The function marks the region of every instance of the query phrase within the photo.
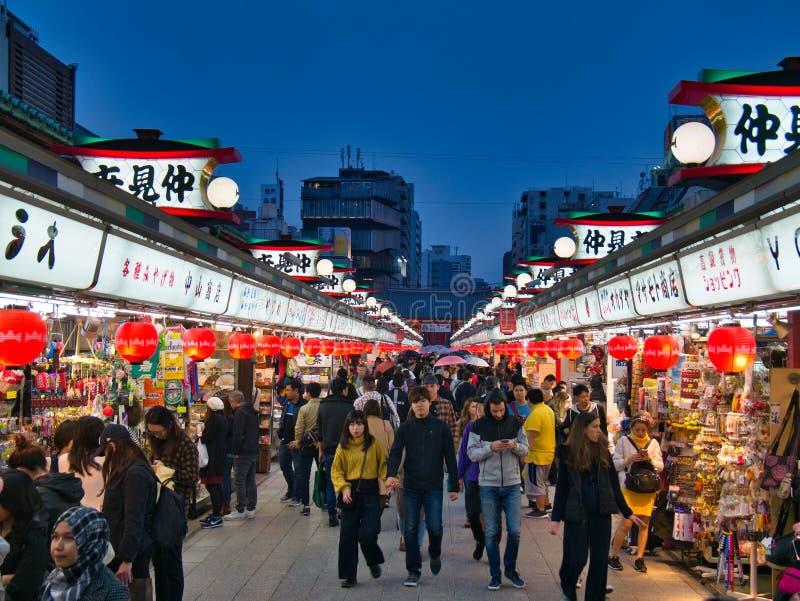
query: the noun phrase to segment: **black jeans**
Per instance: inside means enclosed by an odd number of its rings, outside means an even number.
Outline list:
[[[205,486],[209,494],[212,507],[212,516],[220,516],[221,512],[222,500],[223,495],[222,488],[222,484],[206,484]]]
[[[182,562],[182,543],[169,547],[165,547],[158,544],[154,545],[153,563],[155,575],[155,596],[158,601],[181,601],[183,597],[184,585],[184,576]]]
[[[604,601],[606,597],[608,554],[611,537],[611,515],[589,515],[585,522],[564,522],[563,551],[562,563],[559,574],[563,593],[572,601],[576,600],[576,585],[589,555],[589,569],[585,585],[585,601]]]
[[[378,494],[374,493],[359,494],[356,509],[349,511],[341,511],[340,536],[338,554],[338,570],[340,579],[356,578],[358,561],[358,549],[359,543],[368,566],[378,565],[384,563],[384,556],[378,544],[378,537],[381,525],[382,502]]]
[[[485,539],[483,527],[481,520],[482,512],[480,496],[480,489],[478,483],[474,481],[465,481],[465,505],[466,513],[474,539],[476,543],[485,544]]]

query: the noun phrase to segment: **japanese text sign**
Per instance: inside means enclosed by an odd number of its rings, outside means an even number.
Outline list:
[[[604,320],[609,321],[628,319],[636,316],[633,301],[633,295],[629,281],[625,278],[617,281],[597,288],[597,292],[601,314]]]
[[[642,315],[651,315],[684,309],[689,306],[685,301],[678,263],[676,260],[658,261],[658,265],[642,271],[637,272],[629,276],[636,312]]]
[[[575,295],[575,302],[578,313],[578,320],[581,325],[594,325],[602,322],[603,318],[600,312],[600,307],[597,293],[593,288],[589,291],[581,294]]]
[[[764,246],[767,252],[767,265],[771,280],[775,288],[782,291],[795,291],[800,290],[800,212],[759,227],[759,231],[762,237]]]

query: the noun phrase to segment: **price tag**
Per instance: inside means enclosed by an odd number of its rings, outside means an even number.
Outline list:
[[[15,390],[11,390],[6,393],[6,399],[16,399],[17,397],[17,391]]]

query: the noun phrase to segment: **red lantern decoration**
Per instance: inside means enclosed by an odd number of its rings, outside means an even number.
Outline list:
[[[666,335],[654,335],[645,339],[644,346],[644,360],[650,367],[656,370],[663,371],[672,367],[678,360],[680,353],[679,345],[674,337]]]
[[[554,359],[559,359],[562,355],[562,340],[554,339],[547,342],[545,347],[547,355]]]
[[[577,359],[583,355],[585,351],[584,345],[581,340],[572,338],[562,342],[561,351],[566,358],[572,360]]]
[[[536,356],[535,351],[535,346],[536,342],[534,341],[529,341],[525,346],[525,352],[528,357],[534,357]]]
[[[335,341],[333,349],[331,354],[335,357],[339,357],[345,354],[345,343],[340,341]]]
[[[298,338],[294,337],[287,337],[281,340],[281,353],[284,357],[288,358],[292,358],[296,356],[300,353],[302,346],[301,342]]]
[[[612,337],[608,342],[608,353],[617,360],[629,360],[634,357],[638,350],[638,344],[635,338],[631,336],[624,335]]]
[[[756,355],[756,342],[752,333],[746,329],[735,325],[715,328],[710,334],[708,338],[707,350],[709,359],[718,370],[730,373],[739,373],[743,371],[753,363]]]
[[[118,354],[131,363],[139,364],[152,357],[158,347],[159,341],[157,330],[151,323],[131,321],[120,324],[115,333],[115,344]]]
[[[102,411],[104,416],[109,417],[113,416],[114,410],[111,406],[105,406]]]
[[[513,355],[522,355],[525,351],[525,346],[521,343],[518,342],[514,343],[509,343],[509,353]]]
[[[191,328],[183,333],[182,341],[183,343],[183,353],[193,361],[203,361],[214,353],[216,349],[216,336],[214,332],[207,328]]]
[[[366,343],[363,348],[363,352],[369,354],[373,352],[374,348],[373,344],[371,343]]]
[[[13,366],[24,366],[36,359],[42,352],[47,341],[47,326],[38,313],[22,309],[2,309],[0,313],[0,360],[4,365]]]
[[[309,356],[313,356],[317,355],[320,351],[321,345],[320,340],[315,338],[309,338],[304,341],[303,346],[303,350],[305,354]]]
[[[323,339],[320,344],[320,353],[326,356],[331,355],[334,350],[335,344],[333,340],[329,339]]]
[[[254,355],[256,347],[256,339],[250,334],[242,332],[237,332],[232,335],[228,342],[228,347],[230,355],[235,359],[239,360],[251,358]]]
[[[256,341],[256,347],[259,353],[268,356],[275,356],[280,352],[281,344],[281,340],[279,336],[275,335],[261,335]]]
[[[360,355],[363,350],[363,343],[356,341],[352,341],[349,346],[349,355]]]

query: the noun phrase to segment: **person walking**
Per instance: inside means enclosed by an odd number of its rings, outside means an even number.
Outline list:
[[[0,475],[3,483],[0,492],[0,536],[8,542],[10,549],[0,566],[0,573],[7,598],[13,601],[35,601],[48,568],[48,535],[45,522],[40,518],[41,502],[32,479],[22,471],[11,469]]]
[[[522,378],[514,378],[511,394],[512,398],[509,402],[508,407],[510,411],[519,421],[522,426],[531,413],[532,407],[529,403],[527,397],[529,390],[525,382]]]
[[[562,561],[559,573],[563,601],[576,601],[576,584],[589,556],[589,570],[585,585],[585,601],[603,601],[607,592],[607,563],[611,532],[611,516],[619,511],[626,519],[630,519],[639,526],[644,525],[632,512],[622,495],[615,467],[608,449],[608,441],[601,428],[600,418],[594,413],[582,412],[575,416],[566,444],[558,449],[560,464],[551,519],[548,530],[551,535],[557,535],[562,520],[565,524],[564,528]]]
[[[402,372],[398,372],[392,377],[389,396],[394,404],[401,423],[406,420],[409,410],[407,393],[404,389],[405,385],[405,379]]]
[[[650,478],[656,481],[664,466],[660,445],[657,440],[650,437],[649,432],[653,424],[652,416],[646,411],[640,411],[633,418],[631,424],[631,434],[620,439],[616,445],[613,458],[615,467],[618,473],[623,495],[629,507],[645,526],[638,529],[637,556],[633,567],[637,572],[646,573],[647,569],[643,556],[646,548],[649,528],[649,523],[657,492],[637,492],[629,489],[626,477],[640,466],[649,471]],[[632,526],[632,520],[625,520],[620,523],[614,536],[608,564],[611,569],[621,571],[623,567],[619,559],[619,553],[625,538]]]
[[[478,480],[479,476],[479,464],[470,460],[467,451],[467,444],[469,435],[476,420],[484,416],[484,407],[481,402],[474,398],[466,401],[464,405],[460,426],[462,430],[462,436],[457,459],[459,479],[463,482],[465,509],[467,517],[467,526],[471,528],[475,545],[473,557],[476,561],[482,558],[485,547],[485,541]]]
[[[347,379],[337,377],[331,383],[331,395],[321,400],[317,415],[317,430],[320,436],[320,460],[324,461],[326,471],[330,476],[332,465],[336,450],[340,441],[345,421],[348,415],[353,409],[353,401],[345,396],[348,389]],[[329,524],[337,521],[336,495],[331,478],[329,476],[326,487],[326,509],[329,515]]]
[[[207,410],[201,440],[205,445],[208,453],[208,464],[200,470],[201,481],[205,485],[211,500],[212,510],[209,517],[200,521],[201,528],[206,529],[217,528],[223,525],[222,509],[223,497],[222,488],[223,474],[225,467],[226,451],[225,446],[227,435],[227,420],[224,414],[224,402],[218,397],[211,397],[206,402]]]
[[[60,423],[53,434],[52,442],[55,451],[48,459],[48,470],[53,473],[59,473],[59,462],[61,455],[65,456],[64,463],[68,462],[67,455],[72,446],[77,424],[77,420],[67,420]]]
[[[294,379],[287,381],[283,388],[283,394],[284,402],[278,429],[279,445],[279,465],[287,485],[286,493],[280,498],[280,502],[286,502],[293,506],[300,506],[300,501],[295,495],[295,469],[296,457],[298,450],[294,448],[296,418],[299,410],[306,401],[302,398],[303,386],[299,380]]]
[[[376,400],[381,408],[382,419],[389,421],[393,429],[397,429],[400,424],[400,419],[396,408],[393,402],[387,395],[377,391],[377,384],[373,375],[365,375],[361,382],[361,389],[363,392],[353,403],[353,409],[358,410],[363,410],[365,403],[371,399]]]
[[[382,417],[382,412],[378,401],[374,399],[370,399],[364,405],[363,412],[366,419],[367,426],[370,433],[382,447],[387,457],[390,450],[394,442],[395,435],[390,422]]]
[[[223,517],[225,520],[254,519],[257,501],[257,489],[255,479],[255,471],[258,455],[258,416],[251,402],[247,400],[241,391],[235,390],[228,395],[234,413],[233,436],[233,447],[236,495],[236,510]]]
[[[454,445],[457,445],[460,440],[460,433],[452,402],[441,396],[441,389],[438,377],[430,374],[424,377],[422,382],[428,393],[431,400],[429,410],[433,415],[448,426]]]
[[[96,510],[85,507],[72,507],[60,515],[51,535],[50,552],[55,568],[48,576],[42,588],[40,601],[127,601],[131,598],[128,588],[116,579],[113,573],[103,564],[103,559],[108,549],[110,532],[109,525],[104,515]]]
[[[387,488],[391,491],[400,485],[397,475],[405,451],[403,489],[405,507],[404,516],[404,535],[406,546],[406,565],[408,574],[404,586],[417,587],[421,573],[421,560],[418,536],[419,532],[420,510],[424,507],[426,524],[429,540],[430,570],[435,575],[441,571],[441,545],[443,534],[442,516],[443,494],[443,463],[447,466],[451,502],[456,500],[460,489],[452,434],[447,424],[431,414],[431,401],[426,387],[415,387],[408,393],[413,414],[398,428],[389,458],[387,472]]]
[[[338,569],[342,588],[351,588],[357,583],[356,577],[359,544],[373,578],[380,578],[384,556],[378,544],[382,506],[380,495],[385,493],[386,455],[382,446],[369,431],[367,418],[362,411],[353,410],[347,417],[343,429],[340,442],[336,450],[331,472],[334,489],[341,498],[342,515],[341,520],[338,560]]]
[[[306,402],[299,410],[296,421],[295,430],[295,438],[292,448],[296,452],[295,475],[295,499],[300,501],[302,506],[301,515],[310,516],[310,494],[309,490],[311,471],[311,467],[315,459],[321,464],[318,458],[318,450],[315,437],[309,442],[305,436],[315,430],[317,426],[317,416],[320,404],[321,387],[319,383],[313,382],[306,387]]]
[[[232,451],[233,445],[233,420],[234,422],[233,410],[226,394],[222,398],[224,407],[223,414],[226,420],[225,457],[222,478],[222,506],[221,513],[223,517],[231,512],[231,500],[232,482],[231,473],[233,469],[234,460]]]
[[[94,416],[81,416],[76,423],[72,445],[68,453],[59,457],[59,472],[73,472],[81,482],[84,493],[81,504],[101,510],[103,505],[103,480],[101,471],[104,460],[102,456],[96,457],[94,452],[97,450],[99,437],[104,427],[103,421]]]
[[[132,601],[149,601],[152,597],[152,584],[150,578],[150,565],[155,546],[153,537],[146,525],[155,508],[157,493],[157,479],[141,448],[133,442],[126,428],[116,424],[110,424],[103,430],[97,452],[105,457],[102,473],[104,485],[104,503],[103,512],[109,524],[109,537],[115,556],[109,566],[119,581],[129,589]],[[161,591],[165,598],[181,598],[169,596],[164,582],[170,575],[164,573],[160,565],[156,574],[157,592]]]
[[[582,383],[574,387],[573,392],[574,403],[571,408],[567,411],[561,427],[564,438],[568,436],[572,424],[576,417],[583,413],[588,413],[593,415],[599,419],[602,432],[606,438],[608,436],[606,415],[605,408],[600,404],[590,401],[590,395],[589,388]]]
[[[499,540],[501,510],[506,516],[507,539],[503,562],[505,575],[515,588],[524,588],[526,584],[517,571],[517,561],[521,528],[520,479],[519,460],[528,454],[528,442],[517,418],[509,412],[504,395],[500,392],[492,392],[487,399],[483,416],[475,422],[469,434],[467,453],[470,460],[479,464],[479,492],[483,517],[486,551],[489,564],[490,580],[487,588],[492,591],[499,590],[501,583]]]
[[[536,505],[533,510],[526,514],[527,518],[547,519],[547,506],[549,505],[548,478],[555,456],[556,444],[556,436],[555,415],[550,407],[544,401],[544,397],[540,389],[532,389],[526,394],[531,406],[530,416],[525,420],[524,429],[529,447],[529,451],[526,461],[525,493]]]

